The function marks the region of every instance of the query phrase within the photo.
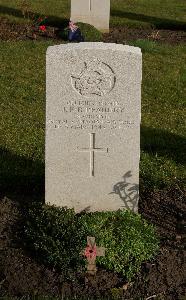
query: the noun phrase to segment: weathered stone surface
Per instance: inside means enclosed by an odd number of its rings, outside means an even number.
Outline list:
[[[137,212],[139,173],[140,139],[140,112],[142,65],[141,51],[139,48],[115,44],[92,43],[60,45],[49,47],[47,51],[47,92],[46,115],[46,202],[60,206],[74,207],[77,212],[84,210],[96,211],[107,210],[116,210],[120,208],[129,208]]]
[[[110,10],[110,0],[77,0],[71,0],[71,20],[75,22],[81,22],[90,24],[97,28],[99,30],[103,32],[109,32],[109,28]]]

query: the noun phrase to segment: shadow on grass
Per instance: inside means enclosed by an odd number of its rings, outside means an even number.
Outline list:
[[[30,201],[37,201],[44,202],[44,191],[45,187],[44,182],[44,165],[41,161],[37,160],[28,159],[24,157],[19,156],[4,148],[0,148],[0,163],[1,167],[0,172],[0,198],[5,196],[10,198],[15,199],[19,202],[25,199],[30,199]]]
[[[148,15],[134,13],[117,10],[111,10],[111,15],[120,18],[125,18],[133,20],[145,22],[149,23],[153,26],[158,29],[162,29],[179,30],[185,30],[186,28],[186,22],[179,21],[167,19],[157,18],[159,17],[146,16]]]
[[[8,14],[16,17],[23,18],[23,14],[22,14],[21,10],[15,9],[13,8],[0,5],[0,13],[3,14]]]
[[[0,196],[16,197],[19,202],[23,199],[28,197],[34,201],[44,202],[45,180],[45,176],[44,163],[38,160],[34,160],[19,156],[4,148],[0,148]],[[153,156],[157,154],[163,157],[174,160],[177,164],[185,164],[185,159],[184,155],[186,148],[186,139],[178,135],[162,130],[155,129],[146,127],[141,127],[141,149],[146,152]],[[153,186],[153,179],[149,178],[148,177],[148,181],[151,181],[151,186]]]
[[[64,18],[56,17],[57,16],[48,15],[46,25],[49,26],[61,28],[64,28],[68,26],[68,24],[69,20]],[[3,6],[0,5],[0,13],[2,14],[6,14],[11,15],[15,17],[22,18],[24,18],[22,13],[21,10],[9,7]],[[37,13],[36,14],[37,16]]]
[[[186,28],[186,22],[167,19],[164,19],[156,17],[148,16],[143,14],[139,14],[135,13],[112,9],[111,12],[111,16],[115,16],[119,18],[125,18],[133,20],[145,22],[149,23],[153,26],[154,26],[158,29],[162,29],[181,30],[185,30]],[[49,15],[47,21],[47,25],[50,26],[61,28],[65,28],[68,24],[68,20],[64,18],[60,18],[55,16]],[[0,5],[0,10],[1,14],[6,14],[21,18],[23,18],[23,14],[22,14],[21,10],[13,8]]]
[[[141,150],[142,150],[150,154],[154,155],[158,154],[158,156],[166,157],[173,160],[174,161],[179,164],[183,164],[186,163],[186,158],[184,154],[186,151],[186,139],[178,135],[169,132],[164,130],[151,128],[142,126],[141,129]]]

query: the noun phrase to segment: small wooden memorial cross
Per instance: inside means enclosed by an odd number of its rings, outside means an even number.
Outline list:
[[[87,259],[88,263],[87,268],[87,273],[91,275],[95,275],[97,270],[96,265],[96,257],[103,256],[105,256],[105,248],[103,247],[98,247],[96,246],[95,237],[89,237],[88,235],[87,240],[87,246],[84,251],[84,255]]]

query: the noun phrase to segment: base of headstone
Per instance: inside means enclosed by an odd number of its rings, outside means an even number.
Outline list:
[[[74,23],[78,23],[79,22],[91,25],[93,26],[102,33],[109,33],[109,23],[108,25],[105,29],[105,27],[102,27],[106,24],[103,24],[103,26],[101,26],[101,22],[99,22],[99,23],[95,21],[95,20],[91,18],[87,18],[80,16],[79,17],[77,16],[72,18],[71,16],[71,21],[72,19]]]

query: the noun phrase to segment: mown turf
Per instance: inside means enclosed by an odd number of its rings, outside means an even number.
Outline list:
[[[137,0],[111,0],[111,17],[110,24],[111,26],[122,25],[142,27],[149,26],[159,28],[186,29],[186,5],[185,0]],[[42,0],[38,1],[32,0],[25,0],[28,4],[28,9],[34,12],[40,13],[48,16],[49,23],[63,26],[63,23],[70,18],[70,0],[61,0],[57,1],[49,0]],[[12,21],[23,21],[22,16],[23,0],[13,1],[15,0],[2,0],[0,7],[0,15],[8,18]]]
[[[186,90],[186,69],[184,63],[186,56],[186,46],[173,47],[169,46],[157,46],[155,42],[139,41],[134,44],[142,48],[143,54],[143,71],[142,94],[142,112],[141,135],[141,177],[145,179],[145,185],[161,187],[165,185],[170,185],[184,178],[184,165],[186,161],[184,155],[186,149],[185,130],[185,115],[186,111],[184,107]]]
[[[21,43],[5,43],[1,44],[2,61],[1,66],[1,94],[2,100],[0,103],[0,113],[1,117],[0,126],[0,163],[1,167],[0,176],[0,181],[4,189],[7,185],[8,190],[13,190],[18,184],[24,191],[26,186],[28,188],[33,188],[41,182],[44,175],[44,150],[45,94],[45,55],[46,49],[49,44],[45,43],[37,43],[33,42]]]
[[[26,42],[5,42],[1,43],[0,48],[2,61],[1,64],[1,92],[0,113],[1,117],[0,122],[0,176],[1,188],[6,188],[11,189],[18,185],[31,189],[41,185],[44,179],[44,150],[45,128],[45,55],[47,47],[53,42],[40,42],[28,41]],[[184,174],[184,159],[185,135],[184,118],[185,114],[184,107],[184,101],[186,77],[186,70],[185,66],[186,56],[186,46],[161,46],[153,42],[143,41],[139,41],[134,44],[141,47],[143,52],[142,109],[141,144],[141,155],[140,174],[143,186],[152,188],[168,186],[176,183],[183,182]]]

